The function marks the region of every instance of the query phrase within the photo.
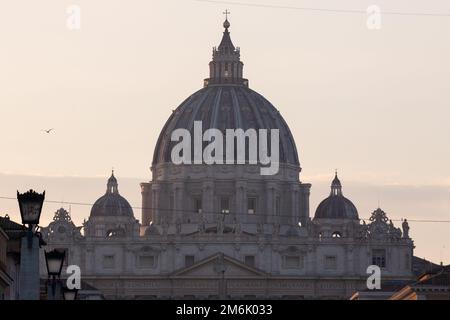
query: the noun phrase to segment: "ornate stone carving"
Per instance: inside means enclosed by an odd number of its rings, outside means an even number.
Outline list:
[[[403,234],[403,238],[409,238],[409,225],[407,221],[407,219],[404,219],[402,224]]]
[[[218,216],[217,221],[217,234],[223,234],[224,230],[224,216],[222,215],[223,216]]]
[[[363,224],[359,227],[358,238],[361,240],[367,239],[380,240],[392,240],[396,241],[401,239],[402,233],[400,229],[395,227],[392,221],[393,220],[389,220],[385,212],[379,208],[373,212],[370,218],[371,223],[367,226],[364,220]]]
[[[42,228],[41,232],[45,240],[46,239],[58,240],[62,241],[69,238],[74,238],[78,240],[82,239],[81,231],[82,227],[76,227],[71,218],[69,212],[64,209],[65,208],[60,208],[55,214],[52,221],[47,228]]]
[[[55,221],[62,222],[60,221],[67,222],[72,222],[69,212],[64,209],[65,208],[59,208],[61,209],[57,210],[53,218],[53,221]]]
[[[279,223],[275,223],[273,226],[273,236],[277,237],[279,235],[280,229],[280,225]]]
[[[206,230],[206,224],[205,219],[202,214],[202,217],[201,215],[200,220],[198,226],[198,231],[200,234],[204,234]]]

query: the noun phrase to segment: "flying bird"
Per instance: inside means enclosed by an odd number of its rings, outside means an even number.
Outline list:
[[[54,130],[52,127],[51,129],[45,130],[46,129],[42,130],[40,131],[42,131],[48,134],[49,134]]]

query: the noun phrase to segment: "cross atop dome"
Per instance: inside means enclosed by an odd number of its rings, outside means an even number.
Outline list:
[[[230,27],[230,24],[228,20],[228,14],[229,14],[231,13],[227,10],[224,10],[226,11],[222,13],[224,14],[226,18],[223,24],[224,28],[227,29]]]
[[[228,17],[229,16],[227,15],[232,13],[227,10],[229,9],[226,9],[225,12],[222,13],[226,16],[226,21]]]

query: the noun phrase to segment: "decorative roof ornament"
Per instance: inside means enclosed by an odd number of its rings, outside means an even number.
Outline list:
[[[82,238],[81,229],[84,227],[77,227],[72,220],[69,212],[63,208],[61,208],[56,211],[54,215],[53,220],[47,227],[41,229],[41,233],[44,239],[50,241],[56,240],[59,241],[63,241],[72,238],[80,240]]]
[[[53,218],[53,221],[57,221],[72,222],[69,212],[63,208],[61,208],[57,210]]]
[[[368,239],[384,241],[399,241],[402,237],[402,232],[400,228],[396,228],[391,220],[387,216],[387,214],[381,209],[379,208],[374,211],[369,219],[371,222],[370,224],[366,225],[364,221],[362,225],[360,225],[359,236],[361,240]]]
[[[407,221],[407,219],[404,219],[402,223],[403,237],[405,238],[409,238],[409,229],[410,229],[409,225]]]
[[[377,208],[372,214],[370,218],[369,219],[370,221],[381,222],[387,223],[388,219],[389,220],[386,214],[381,208]]]
[[[223,25],[225,29],[228,29],[230,26],[230,24],[228,20],[228,14],[230,14],[230,13],[226,8],[225,12],[222,13],[224,14],[226,18]]]

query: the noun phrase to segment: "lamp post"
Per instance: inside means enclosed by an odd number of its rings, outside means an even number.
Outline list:
[[[28,240],[28,247],[31,248],[32,246],[32,239],[35,229],[39,223],[40,218],[45,197],[45,191],[41,194],[37,193],[31,190],[21,195],[17,190],[17,199],[18,199],[22,223],[24,225],[28,224],[27,238]]]
[[[21,194],[17,191],[17,197],[23,226],[24,225],[28,225],[28,229],[24,238],[22,238],[21,245],[20,285],[19,299],[23,300],[39,300],[40,294],[39,261],[39,249],[40,239],[36,231],[39,222],[45,196],[45,190],[41,195],[30,189],[27,193]]]
[[[64,261],[65,257],[65,251],[60,251],[55,249],[49,252],[45,251],[45,257],[48,275],[51,287],[51,291],[50,300],[56,300],[58,296],[56,292],[57,286],[59,283],[58,290],[60,285],[59,281]]]

